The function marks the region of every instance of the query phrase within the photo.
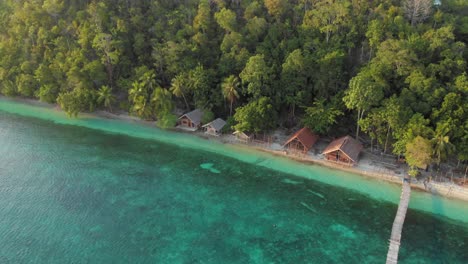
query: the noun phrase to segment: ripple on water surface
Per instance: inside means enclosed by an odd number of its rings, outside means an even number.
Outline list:
[[[0,112],[0,210],[0,262],[5,263],[261,263],[381,263],[385,258],[390,230],[396,209],[395,204],[360,193],[249,164],[229,157],[122,135],[108,134],[74,126],[60,125],[45,121]],[[467,243],[468,232],[466,223],[428,214],[418,210],[409,210],[403,233],[400,263],[465,263],[468,258]],[[317,170],[315,177],[340,177],[327,170]],[[446,203],[434,199],[434,207],[443,212]],[[268,163],[268,157],[262,163]]]

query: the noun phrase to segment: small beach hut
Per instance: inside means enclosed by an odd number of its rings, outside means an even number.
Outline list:
[[[205,131],[205,133],[210,135],[219,136],[221,133],[222,128],[226,125],[226,121],[220,118],[218,118],[214,120],[202,126],[202,127]]]
[[[178,127],[183,128],[187,128],[194,131],[198,129],[200,127],[203,114],[204,113],[200,109],[196,109],[179,117],[178,122]]]
[[[323,153],[327,160],[349,165],[357,165],[359,155],[363,147],[361,143],[350,136],[346,136],[337,139],[333,141],[324,149]]]
[[[240,131],[236,131],[232,134],[236,136],[236,138],[238,141],[246,143],[251,141],[253,138],[253,134],[252,134],[245,132]]]
[[[295,133],[284,143],[283,147],[290,149],[294,151],[299,151],[305,153],[307,153],[312,147],[316,142],[318,140],[318,136],[312,132],[309,128],[304,127]]]

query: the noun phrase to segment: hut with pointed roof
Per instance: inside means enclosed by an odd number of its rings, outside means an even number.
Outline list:
[[[195,131],[196,130],[201,126],[201,122],[203,114],[203,111],[199,109],[196,109],[183,115],[179,117],[178,122],[178,127],[180,128],[187,129]]]
[[[202,127],[205,131],[205,133],[210,135],[219,136],[221,133],[222,128],[226,125],[226,121],[220,118],[218,118],[214,120],[202,126]]]
[[[236,138],[238,142],[247,143],[253,140],[254,136],[252,133],[244,132],[236,130],[236,131],[232,133]]]
[[[284,143],[283,147],[287,148],[291,150],[300,152],[305,153],[307,153],[317,141],[319,137],[315,134],[308,128],[304,127],[295,133]]]
[[[323,153],[325,156],[326,160],[332,161],[352,166],[357,164],[360,152],[363,148],[362,144],[358,141],[350,136],[346,136],[337,139],[333,141],[324,149]]]

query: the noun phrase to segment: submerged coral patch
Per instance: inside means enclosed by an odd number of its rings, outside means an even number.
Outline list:
[[[210,171],[210,172],[218,174],[222,172],[221,171],[215,168],[213,168],[214,164],[212,163],[204,163],[199,166],[203,169]]]

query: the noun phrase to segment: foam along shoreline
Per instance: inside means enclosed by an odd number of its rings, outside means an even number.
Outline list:
[[[245,146],[228,144],[223,144],[218,140],[212,139],[208,140],[185,133],[177,133],[156,128],[153,122],[144,121],[125,115],[116,115],[105,112],[99,112],[95,114],[80,114],[79,118],[73,119],[67,117],[64,112],[58,110],[52,105],[41,103],[34,100],[22,99],[8,99],[0,96],[0,111],[47,120],[64,125],[74,125],[116,134],[122,134],[134,137],[153,140],[175,145],[180,147],[212,152],[217,154],[224,155],[242,161],[289,174],[356,191],[368,195],[374,199],[383,200],[397,204],[401,190],[399,185],[368,177],[363,177],[352,171],[336,170],[277,155]],[[410,208],[424,211],[468,223],[468,203],[461,200],[450,199],[425,192],[414,192],[411,199]]]

